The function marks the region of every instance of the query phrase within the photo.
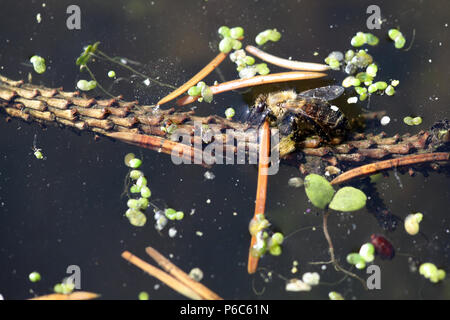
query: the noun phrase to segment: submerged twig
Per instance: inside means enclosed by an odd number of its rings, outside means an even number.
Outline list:
[[[222,52],[220,52],[217,56],[200,71],[189,80],[185,83],[157,102],[157,106],[159,106],[170,101],[174,99],[185,92],[191,87],[195,85],[208,75],[226,58],[227,54]]]
[[[98,298],[100,295],[95,293],[82,291],[76,291],[70,294],[61,294],[57,293],[40,296],[29,299],[31,300],[89,300]]]
[[[334,249],[332,241],[328,231],[327,220],[330,213],[330,212],[326,211],[323,215],[323,229],[324,235],[328,243],[329,247],[329,252],[331,260],[331,261],[335,267],[335,269],[344,273],[360,281],[365,289],[367,289],[366,282],[361,278],[355,274],[347,270],[340,266],[335,257],[334,253]]]
[[[222,298],[201,284],[189,278],[190,277],[154,249],[150,247],[146,247],[146,252],[171,274],[171,275],[142,260],[128,251],[124,251],[121,256],[123,258],[154,277],[158,279],[176,291],[184,296],[194,300],[221,300]]]
[[[313,72],[300,72],[288,72],[265,75],[256,76],[251,78],[243,79],[238,79],[226,82],[212,86],[210,88],[213,94],[217,94],[225,92],[242,88],[273,83],[310,79],[325,77],[327,74],[323,73]],[[197,100],[200,96],[186,96],[177,100],[177,105],[182,106],[193,102]]]
[[[328,65],[316,63],[311,63],[292,60],[282,58],[274,56],[259,49],[253,46],[249,45],[245,49],[246,51],[262,60],[277,66],[289,69],[295,70],[318,71],[326,71],[330,69]]]
[[[440,152],[438,153],[430,153],[410,155],[398,158],[391,159],[377,162],[361,166],[350,170],[343,173],[331,181],[331,184],[334,185],[345,182],[355,178],[358,178],[373,174],[383,170],[395,168],[401,166],[411,165],[428,162],[443,161],[450,161],[450,153],[444,152]]]
[[[265,121],[262,128],[262,133],[260,145],[259,154],[258,176],[256,198],[255,205],[255,209],[253,219],[256,219],[257,215],[264,215],[267,190],[268,171],[269,163],[270,141],[270,130],[268,121]],[[250,246],[248,258],[248,273],[252,274],[256,271],[258,263],[259,257],[254,256],[252,253],[252,248],[256,242],[256,236],[252,236]]]
[[[202,284],[194,280],[187,274],[167,259],[156,250],[151,247],[147,247],[146,252],[164,269],[170,274],[183,283],[192,289],[200,295],[205,299],[210,300],[222,300],[222,298],[218,295]]]

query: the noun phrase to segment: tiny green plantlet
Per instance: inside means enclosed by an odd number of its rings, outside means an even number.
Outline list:
[[[30,58],[30,61],[33,65],[33,67],[36,73],[41,74],[45,72],[46,70],[46,68],[45,59],[39,56],[35,55]]]
[[[320,209],[324,209],[328,206],[331,210],[346,212],[350,212],[359,210],[365,207],[367,198],[365,194],[358,189],[351,187],[343,187],[336,192],[328,181],[322,176],[315,174],[309,174],[305,179],[305,191],[307,196],[313,205]]]
[[[32,282],[37,282],[41,280],[41,276],[38,272],[34,271],[29,274],[29,280]]]

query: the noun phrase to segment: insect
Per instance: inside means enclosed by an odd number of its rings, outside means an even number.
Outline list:
[[[344,88],[339,86],[326,86],[297,93],[293,90],[280,91],[272,93],[259,95],[256,99],[254,104],[251,108],[249,118],[250,124],[259,126],[266,118],[272,127],[277,127],[281,136],[279,148],[281,157],[295,150],[299,142],[307,136],[316,135],[331,143],[336,143],[340,142],[348,128],[348,123],[343,113],[336,106],[332,106],[328,101],[336,99],[344,92]]]

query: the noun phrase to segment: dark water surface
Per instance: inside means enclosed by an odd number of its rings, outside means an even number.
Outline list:
[[[327,245],[320,228],[300,231],[286,240],[281,257],[263,257],[259,267],[274,271],[273,280],[266,284],[259,275],[248,276],[246,266],[249,242],[248,223],[254,211],[257,170],[253,165],[217,165],[211,168],[217,178],[205,181],[203,167],[172,164],[169,156],[105,139],[94,141],[93,135],[50,126],[44,129],[35,123],[29,125],[16,119],[6,124],[1,114],[0,121],[0,293],[7,299],[22,299],[51,292],[54,285],[63,279],[68,265],[79,265],[82,290],[97,292],[107,299],[136,299],[140,291],[148,291],[151,299],[178,299],[183,298],[164,285],[154,288],[159,282],[125,262],[120,256],[122,250],[128,250],[147,260],[144,248],[150,244],[186,271],[199,266],[205,274],[203,283],[227,299],[327,299],[328,291],[338,291],[347,299],[450,299],[450,283],[448,279],[435,286],[411,269],[410,255],[418,262],[430,261],[449,272],[450,230],[448,214],[450,181],[446,175],[433,173],[427,177],[399,175],[400,183],[392,173],[378,184],[378,191],[390,210],[402,219],[411,212],[422,212],[425,216],[420,228],[424,236],[409,237],[400,224],[395,232],[385,232],[367,210],[330,216],[329,226],[338,257],[346,268],[345,256],[367,241],[372,233],[382,233],[394,243],[397,256],[391,261],[375,260],[382,272],[381,290],[364,291],[359,282],[353,279],[345,279],[329,265],[311,265],[307,262],[328,260]],[[216,29],[221,25],[244,26],[249,44],[261,30],[275,27],[282,32],[281,41],[264,47],[271,53],[300,60],[320,62],[332,51],[350,49],[350,38],[358,31],[366,31],[366,8],[371,2],[359,1],[75,1],[81,8],[82,30],[72,32],[66,28],[66,7],[74,1],[39,1],[2,1],[0,16],[0,73],[14,79],[24,79],[32,69],[27,62],[30,56],[37,54],[46,58],[48,69],[43,75],[33,74],[33,82],[74,91],[77,80],[87,78],[73,63],[85,45],[101,40],[101,49],[111,55],[124,56],[145,65],[140,69],[166,82],[179,86],[215,55],[218,40]],[[397,79],[401,82],[394,97],[376,96],[371,99],[369,110],[387,110],[392,122],[381,129],[389,133],[416,133],[449,115],[450,1],[379,1],[383,19],[382,29],[373,31],[380,39],[380,45],[368,49],[380,66],[378,79]],[[128,151],[140,155],[154,198],[162,199],[170,206],[185,212],[186,216],[181,222],[169,223],[179,231],[175,238],[167,237],[167,227],[160,236],[153,227],[153,217],[143,229],[131,226],[123,215],[126,209],[126,199],[121,197],[126,169],[122,159]],[[277,175],[270,177],[267,215],[275,227],[287,235],[300,228],[321,225],[321,216],[315,212],[304,214],[310,206],[302,188],[290,189],[286,183],[290,177],[299,176],[298,168],[282,165]],[[239,112],[252,100],[253,91],[249,94],[228,93],[216,96],[212,105],[196,103],[198,114],[223,113],[225,107],[232,106]],[[144,104],[154,103],[169,91],[163,87],[146,88],[139,83],[122,83],[112,89],[115,94],[122,93],[127,100],[137,99]],[[277,274],[287,278],[300,277],[306,271],[320,272],[322,284],[305,293],[285,292],[285,283]],[[415,39],[410,51],[396,50],[385,34],[391,27],[401,27],[409,46],[415,29]],[[126,75],[120,68],[104,64],[94,64],[94,71],[106,87],[113,82],[105,76],[108,69],[113,68],[119,76]],[[301,90],[343,79],[343,73],[331,72],[329,79],[296,84]],[[46,157],[45,162],[35,159],[31,150],[34,134]],[[401,119],[409,115],[422,115],[424,124],[414,127],[406,126]],[[221,68],[222,76],[229,80],[237,77],[234,66],[227,60]],[[42,274],[40,283],[29,283],[28,274],[35,269]],[[299,274],[290,274],[294,259],[298,261]],[[221,78],[214,72],[208,79],[209,84]],[[36,23],[36,13],[42,13],[42,23]],[[253,288],[266,290],[260,295],[255,294]],[[356,272],[366,279],[365,270]]]

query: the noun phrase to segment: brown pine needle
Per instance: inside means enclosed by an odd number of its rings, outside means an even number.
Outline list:
[[[312,72],[300,72],[296,71],[294,72],[287,72],[256,76],[251,78],[243,79],[238,79],[226,82],[212,86],[210,88],[213,94],[217,94],[225,92],[242,88],[273,83],[310,79],[320,78],[328,75],[324,73]],[[197,100],[200,96],[185,96],[177,100],[177,105],[182,106],[193,102]]]
[[[268,176],[267,176],[269,164],[270,140],[270,133],[269,124],[266,120],[262,128],[262,134],[259,152],[258,177],[256,198],[254,215],[253,219],[255,219],[257,215],[264,214],[267,191],[267,184]],[[248,259],[248,273],[251,274],[255,273],[258,265],[259,258],[252,255],[251,250],[253,246],[256,242],[256,237],[252,235],[249,252]]]
[[[318,71],[325,71],[331,68],[327,65],[323,64],[303,62],[286,59],[274,56],[259,49],[253,46],[249,45],[244,49],[251,54],[262,60],[277,66],[289,69],[295,70]]]
[[[176,142],[156,136],[140,134],[133,133],[127,132],[111,132],[106,135],[111,138],[120,140],[124,142],[137,145],[146,148],[153,150],[159,151],[167,154],[176,156],[182,158],[188,162],[186,163],[193,163],[194,159],[194,155],[195,149],[191,146]]]
[[[203,297],[198,294],[192,289],[187,286],[168,274],[161,270],[151,265],[137,257],[128,251],[124,251],[121,256],[126,260],[133,264],[142,270],[161,281],[176,291],[184,296],[194,300],[203,300]]]
[[[401,157],[377,162],[361,166],[343,173],[331,181],[331,184],[334,185],[346,182],[353,179],[362,177],[374,174],[383,170],[394,168],[402,166],[412,165],[421,163],[439,161],[450,161],[450,154],[445,152],[441,152],[439,153],[430,153],[411,155]]]
[[[188,90],[199,82],[208,75],[226,58],[227,54],[221,52],[207,65],[200,71],[189,80],[171,93],[160,100],[159,100],[157,104],[158,106],[168,102],[174,99]]]
[[[70,294],[61,294],[57,293],[40,296],[29,299],[31,300],[88,300],[97,298],[101,295],[96,294],[96,293],[80,291],[76,291]]]
[[[203,299],[210,300],[223,300],[222,298],[201,283],[194,280],[187,274],[167,259],[156,250],[151,247],[147,247],[146,252],[165,270],[174,277],[200,295]]]

